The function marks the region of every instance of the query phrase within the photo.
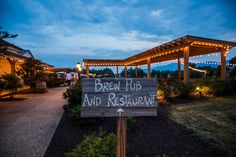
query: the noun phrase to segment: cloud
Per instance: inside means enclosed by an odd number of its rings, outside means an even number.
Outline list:
[[[124,0],[120,1],[112,0],[108,1],[104,0],[94,1],[72,0],[69,2],[63,0],[51,1],[46,1],[16,0],[17,4],[13,1],[8,2],[12,4],[8,8],[8,14],[11,14],[12,9],[20,10],[19,15],[16,17],[13,10],[12,15],[2,22],[8,23],[9,31],[20,35],[15,39],[9,40],[26,49],[31,49],[33,53],[40,57],[50,60],[54,59],[46,56],[50,55],[59,56],[77,56],[80,58],[124,58],[163,43],[187,34],[235,41],[235,26],[235,21],[229,19],[223,8],[217,3],[197,1],[191,1],[187,0],[174,2],[170,0],[165,1],[157,0],[143,1],[145,0]],[[15,7],[11,8],[14,4]]]
[[[151,11],[150,15],[154,17],[160,17],[164,11],[165,10],[161,9],[159,10],[155,10]]]

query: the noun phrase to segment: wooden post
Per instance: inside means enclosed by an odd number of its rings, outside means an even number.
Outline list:
[[[11,69],[11,74],[15,74],[16,70],[16,64],[17,60],[8,58],[7,59],[10,65]]]
[[[125,66],[124,71],[124,77],[127,78],[127,66]]]
[[[86,78],[89,78],[89,65],[86,65]]]
[[[184,48],[184,83],[188,83],[189,79],[189,46],[188,46]]]
[[[227,50],[225,49],[221,49],[221,80],[225,80],[226,78],[226,62]]]
[[[150,62],[150,58],[148,58],[147,61],[147,71],[148,69],[147,74],[147,78],[150,78],[151,74],[151,67]]]
[[[181,58],[178,58],[178,79],[181,80]]]
[[[135,75],[137,79],[138,77],[138,66],[136,64]]]
[[[126,118],[122,116],[123,117],[118,117],[117,124],[117,155],[115,156],[120,157],[126,157]]]
[[[116,66],[116,78],[120,77],[119,76],[118,71],[118,66]]]

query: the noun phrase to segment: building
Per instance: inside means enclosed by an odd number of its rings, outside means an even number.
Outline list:
[[[23,64],[25,59],[31,57],[35,58],[31,52],[30,50],[26,50],[8,42],[2,39],[0,39],[0,76],[6,73],[9,74],[15,74],[18,69],[19,69],[21,64]],[[42,62],[46,69],[48,68],[52,68],[53,66],[46,63]]]

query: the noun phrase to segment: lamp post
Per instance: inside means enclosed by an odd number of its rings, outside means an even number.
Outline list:
[[[77,62],[76,67],[78,75],[78,80],[80,80],[80,74],[82,70],[82,66],[81,66],[80,62]]]

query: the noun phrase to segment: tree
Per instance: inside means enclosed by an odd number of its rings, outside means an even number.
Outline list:
[[[25,84],[30,86],[31,89],[35,88],[37,80],[38,81],[45,81],[47,73],[44,71],[44,68],[41,61],[34,58],[27,58],[23,64],[21,66],[21,70],[17,71],[18,75],[20,75],[23,79]]]
[[[236,65],[235,67],[236,61],[236,56],[232,58],[231,58],[229,62],[230,64],[234,64],[234,66],[231,70],[230,73],[230,77],[236,77]]]
[[[11,97],[12,99],[14,95],[17,91],[17,87],[18,88],[22,87],[22,84],[20,82],[20,78],[13,74],[6,74],[2,76],[4,84],[4,89],[12,91],[11,92]]]
[[[108,68],[107,68],[100,70],[96,70],[94,69],[90,70],[90,72],[97,75],[101,75],[108,74],[112,77],[114,77],[114,74],[112,70]]]
[[[12,34],[7,31],[2,30],[2,27],[0,27],[0,39],[9,38],[14,38],[18,36],[17,34]],[[3,42],[0,42],[0,55],[4,54],[5,52],[6,54],[6,47],[3,47],[5,46],[1,43]]]
[[[236,64],[236,56],[232,58],[231,58],[229,62],[231,64]]]
[[[136,72],[134,68],[133,70],[132,66],[131,68],[127,69],[127,73],[128,77],[136,77],[136,73],[135,75]],[[146,73],[140,68],[138,68],[138,77],[142,77],[140,78],[145,77],[146,77]],[[119,74],[124,77],[124,68],[121,73]]]
[[[19,35],[17,34],[12,34],[7,31],[2,30],[3,27],[0,27],[0,39],[9,38],[15,38]]]

